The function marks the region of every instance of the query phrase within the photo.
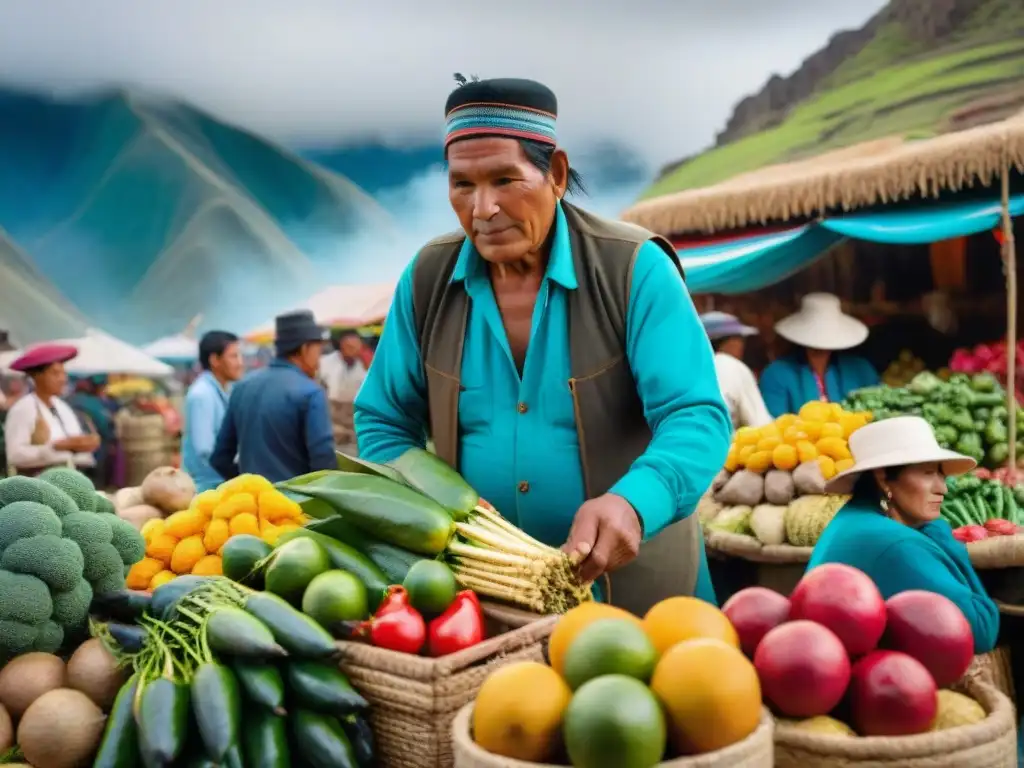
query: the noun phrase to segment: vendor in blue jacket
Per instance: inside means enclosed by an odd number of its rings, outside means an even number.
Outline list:
[[[839,297],[825,293],[812,293],[804,297],[798,312],[783,319],[775,325],[775,333],[795,346],[793,352],[772,362],[761,372],[760,387],[764,401],[773,418],[788,413],[797,413],[804,404],[811,401],[840,402],[853,390],[879,384],[879,374],[867,359],[848,351],[863,343],[868,335],[868,328],[860,321],[842,312]]]
[[[851,434],[849,444],[855,463],[851,469],[837,475],[826,485],[827,493],[853,492],[853,498],[828,525],[814,549],[807,570],[825,563],[840,563],[855,567],[870,576],[886,599],[906,590],[924,590],[945,596],[959,607],[972,627],[976,655],[993,650],[999,630],[999,611],[980,581],[970,561],[965,545],[953,538],[950,525],[940,517],[940,507],[946,492],[946,477],[966,473],[977,464],[971,458],[940,448],[928,423],[919,417],[900,417],[872,423]]]

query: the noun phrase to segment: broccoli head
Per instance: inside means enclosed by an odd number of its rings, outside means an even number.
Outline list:
[[[65,467],[53,467],[41,473],[39,479],[65,492],[74,502],[80,511],[95,512],[97,495],[92,482],[83,474],[75,470]]]
[[[0,569],[0,619],[13,621],[35,626],[49,619],[53,612],[53,604],[49,588],[42,580],[30,575],[14,573]]]
[[[108,519],[113,533],[111,543],[118,551],[124,565],[129,566],[141,560],[145,554],[145,543],[139,531],[127,521],[114,516]]]
[[[121,578],[123,588],[123,563],[117,550],[110,543],[92,543],[81,547],[84,558],[84,578],[93,584],[94,592],[99,592],[96,583],[113,573]]]
[[[112,501],[107,497],[97,493],[96,510],[94,510],[98,513],[116,515],[116,510]]]
[[[72,628],[84,625],[88,616],[94,592],[91,585],[83,579],[77,583],[73,589],[63,592],[52,592],[52,599],[53,607],[52,620],[63,627]]]
[[[100,595],[119,592],[123,591],[125,587],[125,575],[122,567],[117,570],[107,573],[94,581],[92,586],[95,594]]]
[[[49,508],[36,502],[28,501],[18,501],[5,506],[0,511],[0,554],[16,540],[35,535],[53,535],[60,536],[62,532],[61,519]]]
[[[0,662],[33,650],[38,636],[39,627],[21,622],[4,619],[0,619]]]
[[[36,628],[37,632],[33,647],[34,651],[49,653],[54,653],[60,649],[64,640],[64,632],[63,628],[51,620],[43,623]]]
[[[62,538],[49,534],[24,538],[12,543],[0,556],[0,568],[14,573],[34,576],[46,583],[53,591],[64,591],[72,589],[83,578],[84,560],[79,546],[69,539]]]
[[[17,501],[32,501],[48,507],[61,518],[79,511],[73,499],[65,492],[53,485],[37,478],[32,478],[24,476],[13,476],[0,480],[0,506],[4,507]]]
[[[98,544],[110,544],[113,535],[109,517],[89,512],[77,512],[64,518],[62,528],[64,537],[70,539],[83,548]]]

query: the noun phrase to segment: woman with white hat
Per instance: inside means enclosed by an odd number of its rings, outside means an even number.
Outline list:
[[[798,347],[792,354],[772,362],[762,372],[760,386],[766,406],[773,416],[797,412],[807,401],[839,402],[856,389],[877,385],[880,380],[879,374],[865,358],[846,351],[863,343],[868,335],[868,329],[862,322],[842,312],[839,297],[826,293],[812,293],[803,298],[798,312],[783,319],[775,325],[775,333]]]
[[[852,468],[835,476],[826,486],[826,493],[853,493],[853,498],[840,510],[826,528],[813,551],[807,570],[825,563],[842,563],[859,569],[872,578],[885,599],[908,590],[922,590],[944,595],[959,607],[972,627],[976,654],[993,650],[999,630],[999,611],[981,583],[971,563],[965,545],[953,538],[949,524],[940,517],[940,507],[947,490],[946,477],[967,473],[977,465],[974,459],[940,448],[928,423],[919,417],[900,417],[871,423],[850,435],[849,444],[855,463]]]
[[[743,361],[746,338],[757,335],[757,329],[743,324],[734,316],[720,311],[701,314],[700,318],[714,350],[714,361],[720,389],[730,413],[734,428],[745,426],[760,427],[772,421],[758,387],[757,381],[752,371]]]

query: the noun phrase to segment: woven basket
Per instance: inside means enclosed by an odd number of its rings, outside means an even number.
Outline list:
[[[379,768],[450,768],[453,764],[451,741],[451,724],[459,709],[474,699],[485,678],[498,666],[515,661],[544,661],[544,647],[558,617],[546,617],[484,602],[482,607],[488,623],[488,639],[474,647],[436,659],[399,653],[352,642],[340,642],[340,666],[352,684],[370,704],[370,720],[375,736]]]
[[[768,711],[764,709],[759,727],[746,739],[722,750],[702,755],[675,759],[659,763],[660,768],[772,768],[774,762],[772,741],[774,722]],[[452,731],[452,741],[455,757],[454,768],[557,768],[547,764],[532,763],[493,755],[478,747],[472,739],[471,728],[472,704],[467,704],[458,714],[454,721]]]
[[[764,545],[755,537],[714,530],[704,530],[706,548],[723,554],[744,559],[753,562],[771,564],[799,564],[808,563],[813,547],[798,547],[786,544],[780,545]]]
[[[996,536],[967,544],[967,548],[970,559],[975,568],[984,570],[991,569],[1014,568],[1024,566],[1024,533],[1010,536]]]
[[[992,686],[1008,697],[1015,704],[1016,699],[1010,648],[1006,646],[1000,646],[990,652],[975,656],[962,682],[963,686],[970,682],[981,682]]]
[[[936,732],[902,737],[843,737],[804,732],[783,723],[777,724],[775,732],[775,765],[783,768],[1017,768],[1017,742],[1013,708],[1008,698],[992,687],[982,683],[970,682],[965,685],[965,691],[983,705],[989,715],[982,723]]]

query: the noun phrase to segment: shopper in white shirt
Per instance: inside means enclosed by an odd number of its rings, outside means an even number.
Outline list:
[[[99,437],[93,434],[86,434],[72,408],[59,397],[68,382],[63,364],[77,356],[77,350],[69,345],[45,344],[33,347],[11,364],[11,369],[25,373],[32,381],[34,391],[19,398],[8,410],[4,430],[8,474],[36,475],[53,466],[71,466],[87,472],[95,466],[93,453],[99,446]]]
[[[755,328],[742,324],[735,316],[720,312],[710,312],[699,316],[715,351],[714,360],[720,388],[736,428],[745,426],[760,427],[772,421],[762,397],[754,374],[743,361],[746,338],[759,333]]]

